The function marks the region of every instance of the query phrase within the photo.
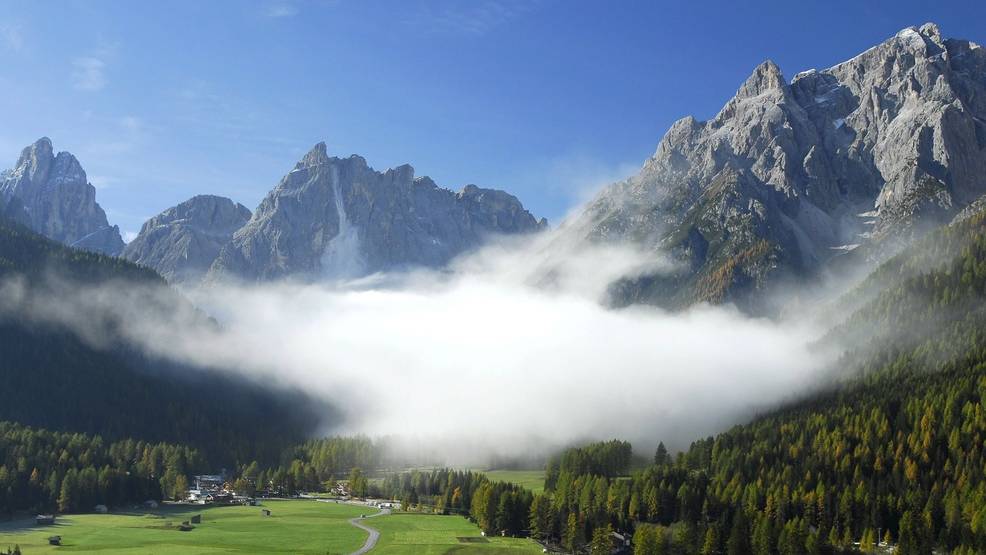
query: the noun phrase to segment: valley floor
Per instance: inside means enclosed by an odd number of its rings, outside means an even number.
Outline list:
[[[358,552],[369,537],[368,532],[353,525],[353,519],[379,532],[379,540],[369,553],[387,555],[416,554],[441,555],[454,553],[458,555],[533,554],[541,552],[541,547],[530,539],[483,537],[477,526],[463,517],[407,513],[381,515],[364,520],[359,516],[375,514],[376,510],[365,506],[304,500],[268,500],[258,507],[228,506],[168,506],[153,510],[103,514],[61,515],[53,526],[38,526],[33,519],[19,519],[0,523],[0,551],[19,545],[25,555],[62,552],[118,554],[179,554],[248,553],[344,554]],[[186,533],[177,527],[194,515],[202,515],[202,522]],[[62,536],[62,546],[49,545],[48,538],[54,535]],[[262,509],[271,510],[271,516],[263,516]]]
[[[260,507],[232,506],[195,507],[184,506],[126,513],[66,515],[58,517],[54,526],[37,526],[32,518],[0,523],[0,551],[18,544],[25,555],[60,552],[123,554],[184,554],[239,553],[346,554],[359,550],[368,536],[367,532],[351,525],[348,520],[367,512],[367,507],[299,500],[283,501],[268,500]],[[202,522],[187,532],[180,531],[177,526],[197,514],[202,514]],[[62,539],[62,547],[49,546],[48,537],[59,534]],[[271,510],[271,516],[263,516],[262,509]]]
[[[532,540],[523,538],[483,537],[476,525],[463,517],[422,514],[404,513],[377,517],[366,523],[381,532],[377,546],[370,554],[391,555],[416,554],[429,555],[441,555],[448,554],[465,555],[474,553],[478,555],[517,555],[541,553],[543,549]]]

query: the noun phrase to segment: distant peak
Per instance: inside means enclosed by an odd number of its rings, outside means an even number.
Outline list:
[[[940,47],[943,45],[941,33],[939,27],[934,22],[928,22],[919,27],[915,26],[906,27],[897,33],[893,38],[905,40],[910,38],[915,40],[919,40],[926,44],[929,42]],[[920,45],[920,43],[915,43],[915,45]]]
[[[768,59],[758,65],[740,88],[738,92],[737,96],[742,97],[750,97],[758,95],[770,90],[780,90],[785,87],[786,82],[779,67],[772,61]]]
[[[298,164],[298,167],[312,167],[328,163],[329,159],[325,142],[319,142],[306,154]]]
[[[941,34],[938,25],[932,22],[927,22],[918,28],[918,31],[923,35],[936,39],[941,40]]]
[[[23,149],[22,155],[29,153],[53,153],[53,146],[51,140],[47,137],[42,137]]]
[[[15,168],[28,169],[32,175],[39,173],[43,175],[47,175],[47,169],[54,160],[52,142],[48,137],[42,137],[23,149]]]

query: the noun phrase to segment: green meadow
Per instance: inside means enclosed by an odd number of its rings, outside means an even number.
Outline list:
[[[362,546],[368,534],[350,525],[347,520],[369,511],[366,507],[303,500],[277,501],[264,501],[262,507],[227,506],[217,507],[173,507],[129,513],[62,515],[53,526],[37,526],[32,519],[0,522],[0,551],[19,544],[24,555],[65,552],[121,554],[184,554],[244,553],[341,554],[353,552]],[[202,522],[189,531],[180,531],[177,526],[195,514],[202,514]],[[48,545],[48,536],[62,535],[62,547]],[[263,516],[260,511],[265,508],[271,510],[271,517]]]
[[[542,553],[542,548],[530,539],[493,537],[487,538],[482,536],[478,527],[464,517],[420,514],[399,513],[367,519],[366,524],[380,531],[380,539],[372,554],[389,555],[419,554],[426,555],[442,555],[446,554],[467,555],[474,553],[478,555],[516,555]]]
[[[533,492],[538,493],[542,492],[544,488],[544,484],[545,474],[544,470],[476,470],[488,476],[489,480],[513,483],[525,488]]]

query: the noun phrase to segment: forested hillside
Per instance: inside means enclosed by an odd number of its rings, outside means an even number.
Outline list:
[[[714,437],[697,441],[676,459],[659,452],[652,466],[623,477],[591,469],[604,464],[602,445],[563,455],[544,497],[535,499],[530,522],[534,533],[571,549],[588,544],[596,529],[635,530],[636,553],[747,553],[764,554],[828,553],[861,549],[869,552],[879,540],[894,542],[901,554],[922,554],[944,549],[954,553],[986,552],[986,456],[986,316],[982,308],[986,290],[986,217],[980,215],[955,226],[943,228],[883,265],[844,302],[861,306],[828,340],[864,337],[840,360],[842,379],[836,388],[779,410]]]
[[[22,510],[43,511],[91,511],[96,504],[115,506],[142,502],[149,499],[158,500],[184,491],[188,486],[187,474],[205,471],[207,465],[198,450],[177,445],[129,440],[108,443],[98,436],[47,431],[0,421],[0,515]]]
[[[49,429],[98,434],[108,439],[123,438],[176,442],[196,446],[213,465],[228,465],[256,459],[278,461],[284,448],[301,442],[317,423],[311,402],[299,393],[277,392],[233,378],[150,359],[118,344],[99,349],[80,340],[74,332],[56,326],[29,322],[15,314],[0,317],[0,390],[8,392],[0,406],[0,419]],[[164,291],[170,305],[186,302],[153,271],[113,257],[67,248],[15,224],[0,221],[0,281],[19,279],[29,287],[41,288],[52,275],[71,284],[137,283]]]

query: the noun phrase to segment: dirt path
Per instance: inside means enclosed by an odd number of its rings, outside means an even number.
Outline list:
[[[354,518],[349,520],[349,523],[354,526],[368,532],[369,536],[363,546],[358,550],[352,553],[351,555],[364,555],[374,548],[378,540],[380,535],[379,531],[362,523],[364,519],[390,514],[390,509],[381,509],[378,513],[364,517]]]

